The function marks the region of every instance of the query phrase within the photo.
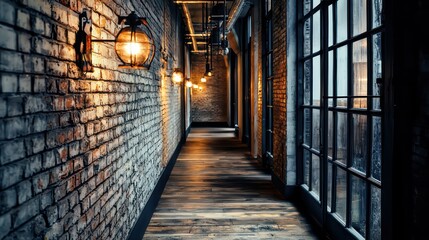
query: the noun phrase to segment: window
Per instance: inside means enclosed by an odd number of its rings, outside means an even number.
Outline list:
[[[298,91],[299,160],[301,167],[302,189],[314,208],[315,216],[329,228],[342,228],[346,234],[368,239],[381,239],[381,204],[382,112],[380,104],[380,90],[376,80],[382,77],[381,39],[382,29],[381,17],[382,0],[335,0],[331,1],[311,0],[298,0],[299,11],[298,44],[299,42],[298,77],[299,84]]]

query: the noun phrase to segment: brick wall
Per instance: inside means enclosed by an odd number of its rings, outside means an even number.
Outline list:
[[[274,103],[273,112],[274,131],[273,138],[273,174],[277,176],[280,180],[285,181],[286,157],[286,91],[287,87],[286,76],[286,36],[286,0],[275,0],[273,3],[273,56],[273,70],[274,74],[273,85],[273,99]]]
[[[203,87],[202,91],[194,89],[192,91],[191,109],[192,119],[193,122],[218,122],[227,123],[227,77],[225,61],[223,56],[215,54],[213,56],[213,76],[207,78],[207,83],[201,83],[200,79],[204,75],[205,69],[205,58],[204,54],[193,54],[191,57],[191,81]]]
[[[149,0],[141,3],[117,0],[0,0],[0,92],[0,239],[125,239],[129,233],[154,188],[163,169],[179,142],[181,134],[181,114],[180,87],[172,84],[167,73],[167,68],[180,65],[180,60],[174,62],[172,56],[177,56],[181,43],[176,41],[177,11],[170,1]],[[75,63],[74,43],[79,20],[78,15],[84,7],[92,10],[93,38],[113,39],[119,30],[116,23],[119,15],[126,15],[133,9],[141,16],[146,16],[152,28],[157,47],[162,46],[165,53],[165,58],[157,51],[150,71],[117,69],[118,62],[112,43],[93,43],[93,54],[94,72],[85,74],[79,71]]]

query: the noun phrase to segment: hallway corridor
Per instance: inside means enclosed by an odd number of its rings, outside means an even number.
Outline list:
[[[306,239],[318,239],[308,223],[298,212],[293,204],[283,199],[279,192],[275,190],[271,183],[271,176],[264,171],[256,160],[251,160],[246,157],[247,148],[234,135],[233,129],[223,128],[193,128],[179,156],[157,208],[145,233],[144,239]]]

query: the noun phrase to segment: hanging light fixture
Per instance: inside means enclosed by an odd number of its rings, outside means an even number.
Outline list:
[[[190,88],[194,85],[193,84],[191,81],[187,80],[186,82],[186,86],[189,88]]]
[[[200,88],[199,87],[197,84],[193,84],[193,88],[196,89]]]
[[[201,82],[205,83],[207,80],[204,75],[200,80]]]
[[[115,51],[122,64],[119,65],[120,68],[126,68],[149,69],[154,57],[156,49],[153,36],[151,32],[146,18],[138,17],[133,10],[128,16],[119,16],[118,21],[122,28],[114,40],[90,39],[91,33],[91,22],[89,18],[88,10],[85,9],[83,13],[80,16],[80,25],[77,39],[76,40],[75,47],[77,54],[77,63],[80,68],[81,66],[82,71],[87,71],[88,67],[84,67],[89,64],[92,65],[92,62],[81,62],[87,54],[92,54],[87,50],[92,50],[87,46],[90,46],[92,42],[115,42]],[[82,51],[80,45],[86,46],[86,50]]]

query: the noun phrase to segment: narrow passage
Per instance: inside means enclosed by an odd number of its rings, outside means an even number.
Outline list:
[[[266,173],[257,161],[247,157],[247,147],[234,137],[233,129],[225,128],[193,128],[180,154],[157,208],[145,233],[144,239],[306,239],[318,239],[305,219],[289,201],[283,199],[280,193],[275,190],[271,182],[269,173]]]

